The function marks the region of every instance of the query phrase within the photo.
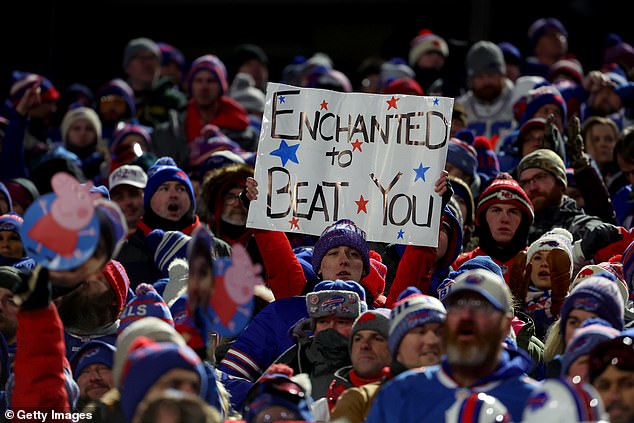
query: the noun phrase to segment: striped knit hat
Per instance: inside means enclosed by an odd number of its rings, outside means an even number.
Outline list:
[[[581,281],[578,285],[573,288],[563,302],[560,315],[561,315],[560,333],[565,337],[566,322],[571,311],[576,309],[580,309],[594,313],[600,318],[604,319],[613,327],[618,330],[622,330],[624,325],[624,303],[616,283],[607,277],[598,275],[589,277]]]
[[[120,316],[120,324],[117,332],[120,333],[133,322],[144,317],[153,316],[158,318],[173,326],[174,323],[171,312],[166,303],[153,286],[145,283],[141,283],[137,287],[135,291],[136,296],[130,300],[123,310]]]
[[[173,260],[177,258],[187,259],[187,250],[191,237],[179,231],[164,231],[160,229],[155,229],[148,234],[146,238],[148,245],[154,252],[154,259],[157,266],[162,273],[163,277],[169,277],[169,273],[168,269]]]
[[[483,221],[486,210],[493,204],[504,203],[512,204],[518,207],[521,211],[524,218],[528,220],[528,225],[532,224],[534,217],[534,211],[533,206],[529,198],[516,180],[514,180],[510,174],[506,172],[501,172],[482,193],[479,198],[476,211],[476,225],[480,225]]]
[[[562,359],[561,376],[566,377],[573,362],[582,356],[589,353],[598,344],[619,336],[620,332],[603,319],[597,318],[589,318],[581,324],[579,328],[575,330],[573,336],[565,349]]]
[[[413,294],[402,299],[394,304],[391,312],[390,321],[390,326],[388,342],[389,349],[393,357],[397,355],[399,346],[403,338],[410,329],[428,323],[441,323],[445,321],[446,315],[445,307],[439,299],[425,294]]]
[[[119,261],[111,260],[103,267],[102,272],[113,291],[115,295],[116,302],[118,309],[118,313],[120,314],[126,303],[130,282],[126,270]]]

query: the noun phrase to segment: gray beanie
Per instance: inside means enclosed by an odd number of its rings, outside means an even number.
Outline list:
[[[123,68],[126,69],[130,61],[134,58],[139,54],[143,52],[148,51],[154,54],[160,60],[162,55],[161,54],[160,49],[156,42],[148,38],[140,37],[141,38],[136,38],[129,41],[124,50],[123,61]]]
[[[22,282],[22,279],[20,270],[14,267],[10,266],[0,266],[0,287],[5,288],[11,291],[15,291]]]
[[[467,76],[470,78],[477,74],[488,71],[493,71],[501,74],[505,74],[505,63],[502,51],[495,43],[483,40],[475,43],[469,50],[466,57]]]

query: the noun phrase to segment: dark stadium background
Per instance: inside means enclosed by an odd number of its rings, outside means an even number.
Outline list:
[[[393,0],[389,1],[359,0],[296,0],[292,1],[244,0],[176,0],[172,1],[124,0],[61,1],[39,2],[12,0],[3,6],[2,43],[0,73],[4,97],[8,91],[10,72],[15,69],[31,71],[47,75],[59,89],[77,81],[94,89],[111,78],[122,76],[121,59],[125,44],[131,38],[145,36],[178,46],[190,62],[200,54],[213,53],[225,60],[233,47],[244,42],[258,43],[269,54],[271,81],[279,80],[282,68],[297,54],[309,56],[318,51],[326,52],[333,60],[336,68],[346,73],[356,85],[356,68],[367,56],[406,57],[410,40],[421,28],[428,27],[445,38],[450,44],[449,66],[462,72],[464,54],[470,43],[480,39],[512,42],[526,54],[529,50],[526,31],[535,18],[551,16],[559,18],[568,29],[570,50],[580,58],[587,71],[601,66],[604,37],[612,30],[630,44],[634,43],[634,26],[625,2],[614,0],[535,0],[531,1],[499,0]]]

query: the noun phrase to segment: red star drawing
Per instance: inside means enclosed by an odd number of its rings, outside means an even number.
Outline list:
[[[395,98],[393,95],[391,99],[387,101],[388,105],[388,109],[386,110],[390,110],[392,108],[397,109],[397,101],[401,100],[399,99],[401,98]]]
[[[361,195],[359,200],[356,200],[355,203],[356,203],[358,207],[357,214],[358,214],[362,211],[367,214],[367,210],[366,206],[369,201],[364,199],[365,198]]]
[[[323,100],[320,106],[320,110],[328,110],[328,103],[324,100]]]
[[[363,143],[357,139],[356,141],[351,144],[353,147],[353,152],[356,148],[357,149],[361,152],[362,152],[362,148],[361,147]]]
[[[290,229],[296,228],[298,230],[300,229],[298,223],[299,222],[298,218],[294,217],[289,221],[290,225]]]

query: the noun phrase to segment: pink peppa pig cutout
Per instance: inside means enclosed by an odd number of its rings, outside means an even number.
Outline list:
[[[231,337],[239,334],[246,326],[250,320],[253,310],[254,285],[263,283],[260,273],[262,269],[260,264],[253,264],[247,251],[241,244],[233,244],[231,258],[221,256],[214,261],[214,286],[209,305],[204,314],[208,321],[211,330],[223,336]]]
[[[24,222],[21,232],[23,243],[28,255],[43,266],[52,270],[67,270],[78,266],[85,262],[94,252],[99,240],[99,225],[95,210],[94,201],[89,192],[91,184],[83,185],[69,174],[62,172],[55,174],[50,181],[53,191],[42,196],[30,205],[24,214]]]

